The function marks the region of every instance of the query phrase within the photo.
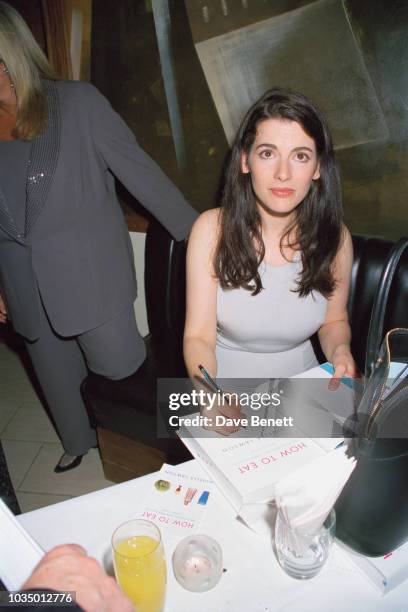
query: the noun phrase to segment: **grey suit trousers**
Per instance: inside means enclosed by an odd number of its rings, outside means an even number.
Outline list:
[[[80,393],[80,386],[89,370],[114,380],[126,377],[136,371],[145,359],[145,347],[144,342],[137,328],[133,305],[118,316],[94,329],[74,337],[66,338],[59,335],[52,328],[44,308],[41,313],[41,333],[39,339],[25,342],[57,430],[65,450],[69,455],[80,455],[86,453],[88,449],[96,445],[96,433],[90,426],[85,406]]]

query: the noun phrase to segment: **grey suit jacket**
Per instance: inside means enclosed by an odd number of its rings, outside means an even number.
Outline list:
[[[44,81],[49,103],[49,117],[47,130],[32,142],[27,180],[26,234],[20,234],[12,218],[0,185],[0,285],[15,329],[31,341],[39,336],[39,300],[42,300],[54,330],[64,336],[76,335],[96,327],[117,315],[133,302],[136,296],[136,284],[131,243],[122,212],[115,193],[113,172],[125,186],[169,231],[177,239],[185,238],[197,214],[190,206],[179,191],[154,162],[138,145],[132,133],[103,96],[91,84],[78,82]]]

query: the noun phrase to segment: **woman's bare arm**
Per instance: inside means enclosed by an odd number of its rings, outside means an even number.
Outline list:
[[[216,317],[217,295],[218,282],[213,272],[213,258],[218,236],[218,230],[219,208],[204,212],[197,220],[193,226],[189,240],[187,254],[187,282],[186,321],[184,335],[184,356],[188,372],[191,378],[202,377],[197,365],[202,364],[214,378],[217,373],[217,368],[215,352],[217,321]]]
[[[202,364],[214,379],[217,374],[217,365],[215,353],[217,326],[217,294],[218,282],[214,274],[213,265],[214,255],[218,237],[219,209],[213,209],[202,214],[194,224],[189,240],[187,255],[187,307],[184,337],[184,357],[189,376],[195,381],[196,385],[207,391],[214,392],[201,382],[203,378],[198,366]],[[224,435],[232,434],[240,428],[238,424],[216,424],[215,419],[220,416],[235,419],[243,417],[239,404],[217,403],[211,408],[205,405],[201,406],[201,414],[207,417],[211,423],[206,427]]]
[[[327,359],[334,365],[334,378],[340,378],[344,375],[357,376],[357,368],[350,351],[351,333],[348,317],[347,308],[353,256],[352,240],[348,230],[344,227],[343,240],[336,259],[334,272],[337,283],[336,289],[328,301],[328,306],[325,320],[318,333],[320,344]]]

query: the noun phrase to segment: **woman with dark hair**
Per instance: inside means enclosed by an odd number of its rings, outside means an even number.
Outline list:
[[[196,215],[182,195],[155,163],[138,145],[132,133],[103,96],[89,83],[63,81],[56,78],[46,58],[20,15],[6,2],[0,1],[0,323],[10,318],[16,331],[23,336],[65,451],[54,470],[61,472],[77,466],[88,449],[96,444],[96,435],[90,424],[79,388],[89,369],[112,380],[127,377],[136,371],[145,359],[145,346],[136,326],[133,304],[136,297],[136,284],[133,253],[129,235],[116,194],[113,175],[179,240],[185,238]]]
[[[294,376],[318,364],[309,338],[317,331],[325,357],[333,364],[336,379],[344,375],[355,376],[356,367],[350,351],[350,329],[346,310],[352,262],[352,244],[350,234],[342,223],[340,184],[330,135],[324,119],[308,99],[301,94],[274,89],[269,91],[249,109],[238,132],[227,166],[221,208],[203,212],[193,227],[189,243],[187,262],[187,314],[184,342],[185,361],[191,378],[202,377],[197,365],[203,364],[210,374],[219,378],[269,378]],[[235,428],[221,427],[219,431],[229,434]]]

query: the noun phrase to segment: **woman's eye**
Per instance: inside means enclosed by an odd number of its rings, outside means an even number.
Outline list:
[[[264,150],[260,152],[260,157],[264,159],[268,159],[272,157],[273,156],[273,152],[270,150]]]
[[[306,153],[302,152],[298,152],[296,155],[296,159],[303,162],[307,161],[310,159],[308,155]]]

